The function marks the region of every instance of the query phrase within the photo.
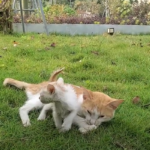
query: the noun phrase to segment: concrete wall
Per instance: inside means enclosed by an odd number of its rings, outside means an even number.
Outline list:
[[[106,33],[108,28],[114,28],[115,32],[115,33],[132,34],[150,34],[150,26],[146,25],[114,25],[106,24],[101,25],[97,24],[48,24],[48,29],[49,33],[58,33],[62,34],[79,35],[96,35]],[[25,24],[25,31],[28,32],[42,33],[46,33],[46,32],[44,24]],[[13,23],[13,28],[14,32],[22,32],[22,24],[20,23]]]

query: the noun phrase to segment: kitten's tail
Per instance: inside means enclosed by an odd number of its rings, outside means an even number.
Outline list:
[[[11,85],[12,85],[20,89],[24,89],[28,87],[30,84],[25,82],[16,80],[11,78],[6,78],[3,83],[4,86]]]
[[[55,71],[52,73],[50,78],[49,81],[52,82],[57,80],[57,75],[63,71],[64,69],[65,68],[60,68],[62,69],[59,69]]]
[[[30,83],[25,83],[27,82],[20,81],[10,78],[6,78],[3,83],[4,86],[11,85],[12,85],[20,89],[25,89],[31,85]],[[50,78],[49,81],[52,82],[57,80],[57,75],[63,71],[64,69],[65,68],[60,68],[62,69],[59,69],[55,71],[52,73]]]

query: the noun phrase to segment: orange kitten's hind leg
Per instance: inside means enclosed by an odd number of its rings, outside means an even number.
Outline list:
[[[25,82],[16,80],[11,78],[6,78],[3,83],[4,86],[11,85],[12,85],[20,89],[24,89],[30,85],[30,84]]]

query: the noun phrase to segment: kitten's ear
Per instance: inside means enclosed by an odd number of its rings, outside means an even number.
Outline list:
[[[51,94],[55,92],[55,88],[52,84],[48,84],[47,89]]]
[[[91,100],[92,99],[92,95],[91,91],[87,90],[83,88],[83,99],[86,100]]]
[[[115,110],[116,108],[117,110],[117,107],[125,100],[115,100],[111,102],[106,105],[108,106]]]
[[[59,77],[57,81],[57,83],[62,84],[64,84],[64,82],[63,78]]]

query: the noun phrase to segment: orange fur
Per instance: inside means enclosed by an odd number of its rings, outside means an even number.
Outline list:
[[[10,78],[6,78],[3,83],[4,86],[8,85],[12,85],[20,89],[25,89],[27,91],[32,92],[30,93],[35,94],[39,92],[44,88],[47,87],[48,83],[51,82],[56,81],[56,78],[58,74],[62,72],[64,68],[60,69],[59,69],[53,72],[50,77],[49,81],[47,81],[37,84],[25,83],[27,82],[20,81]]]
[[[113,117],[115,109],[124,101],[122,100],[120,100],[114,99],[103,93],[99,92],[91,92],[90,90],[90,94],[91,96],[89,100],[84,100],[84,101],[82,105],[83,108],[87,110],[92,111],[96,108],[98,112],[101,112],[101,115],[112,117]]]
[[[116,99],[112,98],[105,94],[101,92],[93,92],[87,89],[82,87],[78,87],[74,85],[71,86],[74,88],[74,89],[77,95],[84,93],[83,94],[83,98],[84,100],[82,104],[82,109],[85,111],[89,111],[93,113],[94,113],[95,109],[98,112],[103,116],[107,117],[112,118],[114,117],[114,113],[117,108],[124,100]]]

